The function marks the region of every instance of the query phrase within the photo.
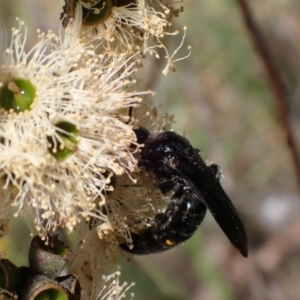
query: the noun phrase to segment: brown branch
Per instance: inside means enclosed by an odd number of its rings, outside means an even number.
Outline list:
[[[300,188],[300,159],[297,150],[297,148],[288,116],[288,96],[287,89],[276,67],[276,65],[271,52],[266,42],[260,29],[256,23],[251,12],[246,0],[237,0],[239,6],[241,10],[245,24],[248,29],[255,47],[263,63],[276,99],[277,105],[283,128],[284,128],[286,136],[286,141],[291,153],[292,158],[294,162],[295,169],[299,188]]]

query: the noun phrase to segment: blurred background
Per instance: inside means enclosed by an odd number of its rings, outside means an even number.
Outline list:
[[[224,187],[243,219],[248,233],[250,253],[246,260],[235,250],[209,214],[195,235],[183,245],[164,253],[133,258],[132,263],[124,263],[122,267],[123,280],[137,282],[133,290],[137,300],[300,300],[300,200],[294,165],[279,114],[274,94],[261,61],[257,55],[237,2],[233,0],[186,0],[183,4],[184,9],[179,18],[173,20],[173,27],[182,31],[179,35],[166,41],[171,54],[181,42],[184,24],[188,29],[185,43],[177,57],[188,54],[187,45],[192,45],[192,56],[175,64],[177,71],[166,76],[161,74],[165,62],[154,59],[147,59],[139,84],[141,88],[156,91],[154,102],[161,105],[161,113],[167,112],[175,116],[174,129],[180,134],[184,133],[194,146],[202,150],[202,155],[205,159],[216,162],[222,167],[225,175]],[[299,121],[300,109],[300,0],[271,0],[267,1],[251,0],[249,4],[275,59],[279,71],[288,89],[288,101],[289,117],[298,146],[300,139]],[[1,0],[0,5],[0,21],[8,27],[17,26],[16,16],[25,21],[28,27],[28,45],[36,41],[35,29],[59,31],[59,15],[64,1],[36,0]],[[6,248],[16,264],[23,264],[28,247],[22,242],[29,233],[27,226],[20,225],[11,237],[0,242],[1,250]]]

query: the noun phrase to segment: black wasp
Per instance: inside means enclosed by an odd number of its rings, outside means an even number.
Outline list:
[[[171,131],[166,131],[152,137],[147,129],[140,127],[134,131],[137,137],[137,142],[144,145],[141,151],[141,158],[140,165],[145,167],[147,171],[155,180],[157,186],[163,194],[170,194],[171,198],[164,212],[156,214],[150,227],[143,229],[136,233],[131,231],[132,243],[131,247],[125,243],[119,244],[122,249],[133,254],[146,254],[162,252],[182,243],[191,237],[203,220],[208,209],[230,241],[240,252],[244,257],[248,257],[247,238],[246,233],[243,223],[231,201],[221,186],[220,181],[220,169],[216,164],[207,165],[203,160],[199,154],[199,150],[193,148],[187,139]]]

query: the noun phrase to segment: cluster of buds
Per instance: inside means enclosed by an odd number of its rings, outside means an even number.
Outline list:
[[[158,116],[156,109],[146,97],[152,95],[152,91],[137,91],[134,74],[142,65],[142,60],[149,54],[159,57],[157,50],[161,48],[165,49],[167,58],[164,74],[173,69],[173,60],[163,43],[164,36],[178,34],[170,29],[172,17],[177,16],[182,9],[171,7],[168,1],[146,0],[66,0],[61,17],[61,33],[57,35],[50,31],[46,34],[38,30],[38,42],[31,50],[26,51],[27,28],[19,19],[17,28],[12,28],[11,42],[0,50],[0,159],[1,201],[0,208],[3,236],[13,224],[13,219],[7,218],[11,207],[15,207],[14,217],[26,216],[26,209],[30,208],[34,215],[34,226],[41,239],[49,243],[48,234],[63,229],[76,232],[78,243],[70,260],[68,271],[78,277],[88,299],[120,299],[123,295],[123,285],[113,298],[102,298],[103,289],[98,286],[107,287],[103,282],[108,282],[117,276],[102,278],[108,264],[115,260],[120,240],[130,242],[130,236],[127,223],[129,215],[131,220],[140,219],[161,202],[155,188],[145,174],[138,173],[136,154],[139,150],[133,128],[137,124],[145,126],[154,132],[169,128],[173,120],[167,116]],[[128,110],[134,108],[134,114],[129,117]],[[0,34],[4,36],[6,32],[0,27]]]

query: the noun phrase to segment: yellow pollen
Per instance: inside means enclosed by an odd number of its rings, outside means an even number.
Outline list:
[[[165,239],[165,244],[168,246],[172,246],[176,243],[171,240],[167,239],[166,241]]]

